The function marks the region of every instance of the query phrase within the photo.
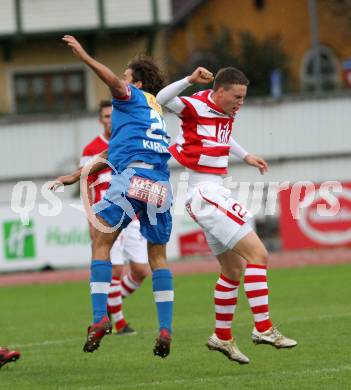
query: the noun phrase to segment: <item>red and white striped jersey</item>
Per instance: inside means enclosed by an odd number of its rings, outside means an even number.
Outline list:
[[[217,174],[226,174],[228,165],[230,146],[228,145],[232,130],[234,115],[229,115],[223,112],[210,98],[211,90],[205,90],[188,97],[179,97],[186,107],[179,115],[182,120],[181,132],[174,143],[169,149],[174,158],[182,165],[192,170],[199,172]]]
[[[94,203],[99,202],[103,197],[109,187],[111,179],[111,168],[106,168],[101,171],[97,174],[91,175],[88,176],[88,182],[89,186],[93,189],[93,199]],[[102,152],[108,148],[109,141],[102,135],[99,135],[94,139],[84,148],[81,159],[80,164],[81,168]]]

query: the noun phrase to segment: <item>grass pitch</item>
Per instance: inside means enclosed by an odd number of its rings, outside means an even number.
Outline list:
[[[149,278],[137,293],[127,299],[124,306],[127,319],[138,332],[137,336],[109,336],[104,339],[99,350],[90,355],[82,352],[86,328],[90,321],[90,304],[88,283],[70,283],[51,285],[4,287],[0,289],[0,344],[18,348],[23,353],[18,363],[5,365],[0,371],[0,389],[145,389],[149,390],[196,389],[300,389],[351,389],[351,286],[350,281],[351,265],[296,269],[274,270],[269,272],[271,316],[284,334],[298,340],[299,345],[293,350],[278,350],[266,345],[254,346],[250,340],[252,317],[245,297],[241,292],[233,329],[240,348],[252,360],[249,365],[241,366],[228,360],[221,353],[208,351],[204,346],[208,336],[212,333],[214,321],[212,294],[217,275],[212,274],[176,276],[175,281],[176,294],[173,343],[171,355],[163,360],[152,355],[153,342],[157,334],[156,315]]]

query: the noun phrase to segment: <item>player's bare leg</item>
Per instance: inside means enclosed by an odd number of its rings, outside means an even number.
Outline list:
[[[268,296],[269,292],[267,282],[267,275],[268,253],[262,242],[253,230],[244,237],[234,246],[233,250],[248,262],[245,272],[244,283],[244,288],[254,317],[255,325],[251,337],[253,342],[257,344],[269,344],[277,348],[291,348],[296,346],[297,342],[282,335],[272,323],[269,315]]]
[[[93,324],[88,327],[87,335],[87,339],[83,349],[84,352],[93,352],[98,348],[103,337],[112,332],[112,325],[108,317],[107,310],[107,301],[108,291],[112,277],[112,265],[110,261],[110,251],[113,244],[117,238],[121,230],[117,230],[111,233],[105,233],[96,229],[93,235],[92,252],[91,275],[90,281],[93,312]],[[97,216],[99,222],[105,226],[109,226],[101,217]]]
[[[159,328],[160,333],[156,339],[153,351],[155,355],[164,358],[168,356],[170,351],[172,327],[173,307],[174,294],[173,289],[173,278],[168,266],[166,259],[166,244],[153,244],[148,241],[148,249],[149,263],[153,274],[152,275],[153,291],[158,314]]]
[[[245,364],[249,363],[249,359],[240,351],[232,334],[232,324],[236,307],[241,275],[244,267],[244,260],[237,254],[230,249],[216,256],[221,266],[221,275],[217,281],[214,295],[216,320],[216,325],[214,333],[210,336],[206,344],[209,349],[221,352],[229,359],[240,364]]]

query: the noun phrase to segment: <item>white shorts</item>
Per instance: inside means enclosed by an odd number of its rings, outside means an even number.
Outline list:
[[[121,232],[118,238],[115,242],[111,249],[110,254],[112,265],[123,265],[130,261],[141,264],[148,264],[147,243],[146,239],[141,235],[140,230],[140,221],[136,219],[131,221],[127,227]]]
[[[203,228],[209,245],[214,255],[217,255],[231,249],[245,236],[253,230],[251,225],[252,221],[252,215],[244,206],[240,204],[234,199],[230,197],[231,191],[216,183],[204,183],[190,189],[186,204],[186,208],[191,217]]]

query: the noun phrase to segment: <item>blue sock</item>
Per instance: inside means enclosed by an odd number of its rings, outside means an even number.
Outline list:
[[[107,300],[109,288],[111,282],[112,276],[112,264],[110,261],[96,260],[92,260],[91,265],[91,271],[90,282],[91,294],[93,313],[93,323],[97,323],[105,316],[107,316]]]
[[[171,334],[172,330],[173,304],[174,299],[173,282],[173,278],[172,274],[169,269],[158,269],[153,271],[152,278],[153,289],[154,297],[157,308],[158,318],[160,331],[162,329],[167,329]]]

